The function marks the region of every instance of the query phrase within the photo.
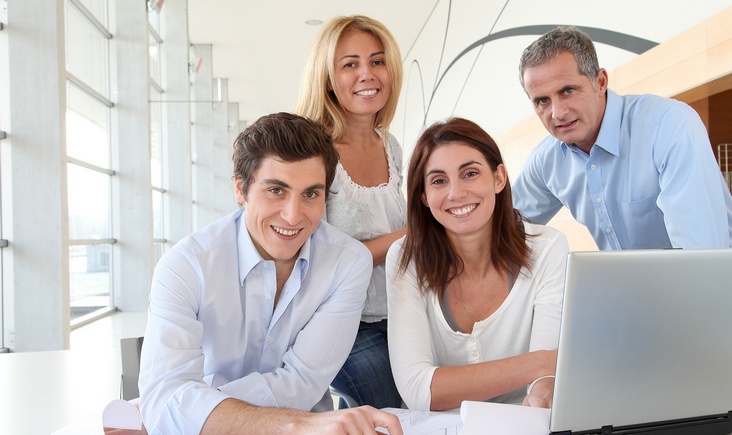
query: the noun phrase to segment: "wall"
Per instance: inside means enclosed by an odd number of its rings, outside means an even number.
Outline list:
[[[391,130],[404,146],[407,161],[417,137],[426,124],[451,116],[462,116],[477,122],[495,138],[501,147],[509,174],[512,179],[518,174],[528,153],[547,133],[535,115],[518,81],[517,69],[520,52],[538,36],[524,33],[491,40],[479,46],[475,43],[488,40],[485,36],[511,30],[511,15],[504,13],[501,19],[502,28],[490,28],[493,23],[480,20],[496,12],[487,10],[500,5],[471,2],[456,4],[441,2],[424,28],[418,40],[405,56],[405,81],[401,95],[399,112]],[[697,101],[732,87],[732,25],[732,7],[707,2],[703,6],[714,12],[700,16],[699,3],[686,2],[675,5],[672,14],[659,4],[622,1],[606,13],[619,13],[627,16],[622,29],[612,29],[632,38],[636,35],[643,35],[649,25],[647,17],[654,13],[653,27],[663,26],[663,20],[672,20],[674,16],[699,15],[698,24],[662,39],[664,42],[639,55],[609,44],[596,44],[600,62],[609,72],[611,88],[620,93],[654,93],[688,102]],[[575,222],[564,209],[550,224],[566,233],[572,250],[592,250],[597,249],[587,230]],[[566,23],[585,27],[603,27],[603,14],[598,14],[597,22],[573,23],[571,6],[560,11],[538,10],[545,5],[537,3],[537,23]],[[514,57],[497,59],[495,48],[499,44],[518,44]],[[510,92],[494,90],[496,86],[511,87]],[[639,13],[626,14],[630,7]],[[650,6],[656,8],[646,11],[638,9]],[[499,94],[505,96],[499,100],[494,97]]]

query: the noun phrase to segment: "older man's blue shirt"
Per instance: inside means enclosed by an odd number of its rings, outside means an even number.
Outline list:
[[[732,247],[732,197],[714,158],[707,132],[697,113],[689,106],[677,101],[652,95],[632,95],[620,96],[608,89],[606,110],[597,140],[589,155],[572,144],[566,144],[551,136],[547,137],[533,150],[513,187],[514,206],[532,222],[545,224],[565,205],[577,221],[587,226],[599,248],[605,250],[679,247],[684,248]]]

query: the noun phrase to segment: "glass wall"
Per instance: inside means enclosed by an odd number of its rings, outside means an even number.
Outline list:
[[[2,248],[5,244],[2,232],[3,197],[0,193],[0,352],[7,351],[4,341],[5,334],[4,329],[5,325],[4,314],[4,303],[5,297],[3,273],[4,265],[4,254]],[[7,48],[7,32],[0,31],[0,63],[7,62],[8,57]],[[4,80],[0,80],[0,101],[9,102],[8,84]],[[6,110],[8,105],[0,103],[0,120],[5,120],[7,115]],[[4,142],[4,130],[3,123],[0,122],[0,153],[1,155]],[[0,7],[0,22],[7,23],[7,9]],[[0,180],[2,180],[2,169],[0,166]],[[4,70],[0,76],[6,75]],[[0,192],[2,192],[1,187],[0,185]]]
[[[8,139],[0,139],[2,190],[0,213],[5,217],[0,235],[12,240],[10,247],[0,251],[0,264],[2,343],[11,352],[57,350],[69,347],[69,330],[116,310],[143,311],[148,307],[150,282],[155,264],[166,249],[196,229],[193,206],[192,153],[192,125],[205,146],[200,147],[198,158],[213,162],[212,133],[226,131],[228,120],[214,118],[211,91],[212,78],[210,50],[204,51],[196,98],[192,98],[190,43],[188,39],[185,0],[158,1],[147,9],[130,7],[126,0],[64,0],[62,9],[36,15],[32,7],[14,8],[14,26],[0,31],[0,131],[8,130]],[[196,181],[210,191],[225,189],[229,181],[210,172],[199,173]],[[38,218],[37,202],[28,200],[36,194],[41,177],[45,195],[56,200],[42,219]],[[207,217],[220,215],[211,204],[197,204],[197,210]],[[29,71],[48,81],[36,89],[24,78],[39,79]],[[45,29],[57,23],[56,32],[38,34],[39,18]],[[29,158],[28,147],[48,151]],[[195,119],[191,111],[192,101],[200,101]],[[39,106],[38,101],[59,102]],[[28,59],[40,62],[28,67]],[[5,13],[0,0],[0,19]]]
[[[111,165],[110,119],[113,105],[110,99],[110,53],[109,42],[111,35],[107,27],[107,0],[66,0],[66,46],[67,92],[66,124],[69,239],[70,317],[72,326],[87,316],[110,309],[113,304],[112,245],[114,241],[112,229],[112,178],[115,174]]]
[[[165,176],[164,171],[164,145],[162,128],[166,105],[162,101],[163,93],[162,82],[163,84],[162,60],[163,40],[161,36],[160,11],[153,3],[148,2],[148,15],[150,71],[150,95],[151,157],[150,161],[151,177],[153,224],[153,235],[154,257],[156,263],[165,250],[165,201],[166,189],[164,185]]]

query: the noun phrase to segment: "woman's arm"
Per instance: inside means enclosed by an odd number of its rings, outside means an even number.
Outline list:
[[[403,238],[394,243],[388,252],[386,262],[388,308],[389,317],[388,326],[388,342],[390,362],[395,383],[403,400],[409,409],[425,411],[429,410],[430,396],[430,384],[435,367],[431,344],[433,339],[427,315],[427,297],[418,290],[413,268],[408,269],[404,274],[398,273]]]
[[[402,229],[378,237],[373,239],[361,242],[369,249],[373,258],[373,265],[377,266],[385,262],[386,255],[393,242],[404,236],[406,233],[406,229]]]
[[[539,377],[555,373],[556,365],[556,350],[541,350],[503,359],[459,366],[439,367],[434,373],[431,386],[431,398],[430,409],[435,411],[451,409],[459,407],[463,400],[484,401],[526,385]]]

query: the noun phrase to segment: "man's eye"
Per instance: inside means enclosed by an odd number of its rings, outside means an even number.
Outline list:
[[[283,193],[284,192],[282,188],[276,187],[274,187],[269,190],[272,194],[279,195]]]
[[[319,193],[315,191],[311,191],[313,192],[309,192],[305,193],[305,197],[308,198],[312,199],[313,198],[317,198],[319,195]]]

